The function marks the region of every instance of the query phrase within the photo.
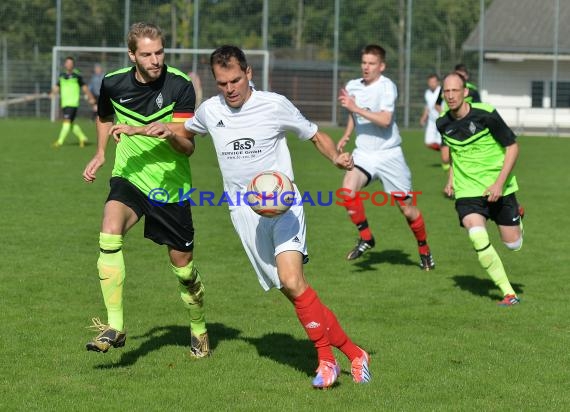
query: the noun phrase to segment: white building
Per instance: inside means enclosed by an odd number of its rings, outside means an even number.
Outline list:
[[[535,132],[570,131],[570,24],[570,0],[494,0],[486,11],[484,21],[483,54],[484,58],[483,71],[483,82],[479,87],[482,100],[495,106],[506,122],[518,132]],[[463,46],[466,51],[479,51],[481,21],[478,26],[469,36]],[[556,64],[554,56],[558,57]],[[555,10],[558,2],[559,9]],[[471,81],[478,81],[474,77]]]

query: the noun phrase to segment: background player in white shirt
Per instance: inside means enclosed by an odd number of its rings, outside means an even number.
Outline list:
[[[425,106],[420,121],[421,126],[425,127],[424,142],[427,147],[439,151],[440,149],[442,139],[436,127],[436,121],[439,116],[439,112],[435,106],[437,100],[441,92],[441,88],[438,75],[434,73],[427,76],[427,85],[428,87],[425,91],[424,96]]]
[[[278,288],[293,304],[297,315],[308,336],[313,342],[317,351],[319,363],[312,385],[317,388],[332,387],[341,371],[331,349],[335,346],[350,359],[353,380],[358,383],[370,382],[369,355],[351,341],[341,327],[332,311],[322,303],[305,278],[303,264],[307,257],[304,213],[302,205],[294,205],[283,215],[274,218],[260,217],[242,200],[238,206],[236,200],[246,192],[249,181],[259,172],[267,170],[279,170],[294,181],[290,155],[286,142],[286,131],[294,132],[301,140],[311,140],[315,147],[337,167],[351,170],[353,163],[351,154],[337,152],[333,141],[313,123],[306,119],[288,99],[279,94],[255,90],[251,86],[252,71],[242,50],[234,46],[222,46],[212,53],[210,61],[219,94],[203,102],[193,118],[186,121],[184,130],[175,124],[154,123],[145,128],[145,133],[169,140],[181,150],[186,150],[194,144],[194,135],[209,133],[213,139],[227,197],[235,204],[230,205],[230,215],[236,231],[264,289]]]
[[[353,153],[355,167],[346,172],[343,182],[343,188],[350,193],[344,204],[353,223],[357,226],[360,236],[356,246],[347,255],[348,260],[356,259],[369,249],[375,246],[375,240],[369,228],[362,200],[356,193],[375,179],[381,181],[385,191],[395,198],[400,210],[405,217],[417,241],[420,257],[420,268],[427,271],[436,268],[428,245],[424,221],[421,213],[409,195],[411,191],[411,172],[405,160],[401,147],[401,137],[395,119],[395,104],[397,97],[396,85],[382,74],[386,67],[385,61],[386,53],[381,46],[373,44],[365,47],[361,54],[361,63],[362,77],[349,81],[339,97],[340,104],[350,112],[344,135],[337,144],[337,149],[342,152],[350,138],[351,132],[356,131],[356,148]]]

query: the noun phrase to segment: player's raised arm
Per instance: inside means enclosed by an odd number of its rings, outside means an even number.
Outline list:
[[[380,127],[386,128],[391,126],[393,117],[393,113],[389,111],[383,110],[374,112],[366,108],[358,106],[354,97],[346,95],[347,96],[340,96],[339,99],[342,107],[346,109],[350,112],[368,120],[376,125]]]

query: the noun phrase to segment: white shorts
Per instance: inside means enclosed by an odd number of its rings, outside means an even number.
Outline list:
[[[436,124],[435,122],[427,122],[425,130],[424,141],[425,144],[428,145],[433,144],[437,144],[441,145],[442,141],[441,135],[440,134],[437,129]]]
[[[303,205],[293,205],[287,212],[280,216],[273,218],[268,218],[258,215],[247,206],[242,206],[231,209],[230,214],[234,227],[241,240],[246,253],[257,274],[260,285],[266,291],[272,288],[281,288],[281,284],[277,270],[275,257],[280,253],[286,251],[298,251],[305,256],[307,255],[306,238],[306,230]]]
[[[367,175],[370,181],[377,179],[381,181],[384,189],[385,193],[400,192],[408,193],[412,190],[411,181],[411,172],[405,160],[402,149],[399,145],[393,148],[379,151],[368,151],[357,148],[353,151],[354,164]]]

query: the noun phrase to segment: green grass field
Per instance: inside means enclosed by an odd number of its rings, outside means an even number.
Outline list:
[[[430,274],[418,270],[415,241],[396,207],[367,207],[367,212],[378,246],[354,264],[343,259],[358,235],[342,207],[306,207],[311,262],[306,267],[307,277],[324,302],[333,309],[350,336],[372,354],[373,383],[361,387],[351,382],[348,360],[338,354],[343,372],[334,390],[313,391],[310,384],[316,365],[315,354],[290,305],[277,290],[264,294],[233,230],[226,207],[194,207],[196,235],[195,259],[206,281],[209,329],[215,357],[199,361],[189,359],[187,317],[178,296],[174,275],[169,271],[166,250],[143,238],[141,223],[128,234],[124,247],[127,270],[124,302],[128,338],[126,347],[101,354],[86,351],[84,345],[94,334],[86,328],[94,315],[106,319],[96,271],[99,226],[111,169],[114,142],[110,144],[107,163],[94,184],[85,184],[80,175],[96,149],[93,144],[80,150],[73,135],[58,151],[49,147],[59,131],[59,124],[35,120],[1,120],[2,218],[0,268],[1,326],[0,341],[0,410],[66,411],[103,410],[179,411],[320,410],[334,411],[499,410],[570,410],[570,335],[568,293],[568,239],[564,232],[569,226],[568,158],[570,139],[520,137],[521,152],[516,171],[521,189],[518,196],[526,208],[524,249],[518,253],[509,252],[500,242],[493,226],[489,225],[492,239],[523,302],[515,308],[497,308],[499,293],[478,263],[464,230],[458,226],[453,203],[441,195],[444,181],[437,154],[424,148],[420,131],[404,132],[404,150],[413,175],[437,267]],[[341,184],[343,172],[332,167],[310,144],[290,139],[298,185],[302,191],[335,191]],[[221,180],[211,142],[202,138],[192,159],[195,188],[221,193]],[[84,130],[94,139],[94,124],[83,121]],[[328,130],[337,139],[342,130]],[[382,190],[377,183],[370,190]]]

